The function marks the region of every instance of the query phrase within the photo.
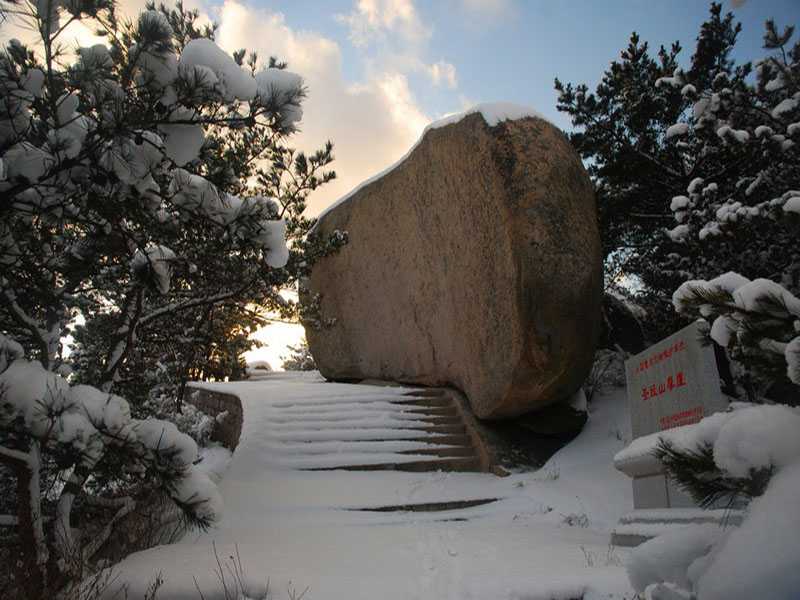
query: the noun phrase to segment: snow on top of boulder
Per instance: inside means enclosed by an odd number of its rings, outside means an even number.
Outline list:
[[[508,120],[518,120],[529,117],[538,118],[549,122],[541,113],[530,107],[507,102],[497,102],[495,103],[484,103],[478,104],[463,112],[445,116],[429,124],[425,129],[420,139],[423,137],[428,130],[442,127],[459,122],[471,114],[480,113],[486,122],[491,128],[502,122]]]
[[[361,183],[341,198],[322,211],[318,216],[318,222],[327,214],[340,205],[346,202],[360,190],[398,168],[411,154],[421,142],[430,130],[439,128],[458,123],[469,115],[480,113],[489,127],[493,127],[504,121],[513,121],[531,117],[543,120],[552,124],[547,118],[533,108],[507,102],[480,103],[462,112],[445,116],[428,124],[418,139],[404,155],[392,165]]]

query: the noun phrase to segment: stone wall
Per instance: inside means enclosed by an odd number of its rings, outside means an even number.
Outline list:
[[[219,443],[233,452],[238,444],[242,429],[243,415],[241,400],[237,396],[190,385],[187,390],[186,401],[210,416],[216,417],[226,411],[227,415],[218,422],[210,439]]]
[[[156,546],[176,542],[186,531],[186,525],[175,505],[156,492],[149,492],[145,497],[139,498],[133,511],[124,516],[115,524],[114,533],[98,552],[96,558],[107,560],[110,564],[115,564],[130,554]],[[189,385],[186,394],[186,401],[212,417],[227,411],[227,415],[217,423],[210,440],[217,442],[232,451],[237,447],[241,433],[243,414],[241,400],[236,396]],[[113,515],[113,511],[107,511],[103,518],[108,519]]]

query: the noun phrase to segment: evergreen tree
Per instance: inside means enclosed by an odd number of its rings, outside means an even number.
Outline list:
[[[40,44],[30,48],[13,39],[0,52],[0,384],[0,461],[5,490],[11,476],[17,498],[9,503],[17,513],[16,546],[8,564],[15,565],[17,592],[27,598],[48,598],[77,584],[118,521],[156,491],[174,501],[193,525],[206,526],[219,517],[220,502],[214,486],[193,464],[198,457],[195,442],[168,422],[153,419],[144,401],[153,385],[181,387],[188,377],[234,377],[243,367],[240,358],[250,332],[262,322],[261,310],[277,310],[288,316],[298,310],[279,296],[279,290],[307,274],[315,258],[339,246],[344,236],[322,241],[306,235],[313,223],[302,216],[308,193],[330,180],[331,144],[309,156],[286,145],[302,117],[303,81],[274,59],[265,64],[243,50],[229,56],[213,42],[215,27],[199,27],[197,12],[151,5],[131,23],[117,18],[112,2],[44,0],[37,3],[6,1],[2,6],[5,16],[21,20],[40,35]],[[107,44],[68,52],[61,39],[66,23],[77,20],[89,23],[105,36]],[[73,513],[91,506],[113,508],[110,520],[97,535],[75,526]],[[68,358],[61,343],[79,316],[86,322],[75,330],[77,351]]]
[[[735,65],[730,56],[741,28],[730,13],[723,16],[720,4],[713,3],[708,20],[701,27],[695,50],[686,69],[679,67],[680,46],[676,43],[668,50],[660,47],[656,59],[649,56],[648,45],[633,33],[629,47],[605,74],[594,94],[584,84],[576,87],[556,81],[560,110],[569,114],[577,130],[570,138],[586,160],[597,189],[601,229],[610,277],[628,276],[641,285],[641,301],[662,318],[651,320],[654,338],[669,334],[679,325],[668,306],[672,290],[688,279],[711,278],[730,269],[751,278],[773,277],[795,292],[800,284],[800,257],[790,241],[797,233],[792,190],[799,189],[798,150],[792,137],[800,135],[798,104],[798,45],[788,48],[792,27],[779,34],[773,22],[766,23],[765,45],[770,55],[756,65],[754,83],[751,63]]]

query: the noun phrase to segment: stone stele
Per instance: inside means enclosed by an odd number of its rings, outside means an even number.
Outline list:
[[[361,187],[321,217],[316,230],[323,235],[339,230],[349,233],[349,243],[337,253],[317,261],[305,286],[304,299],[319,295],[319,320],[336,320],[331,327],[305,327],[309,346],[322,375],[331,380],[379,379],[434,386],[451,385],[464,392],[478,418],[507,419],[567,399],[577,390],[589,372],[599,331],[602,281],[601,252],[592,184],[576,152],[559,130],[543,119],[530,117],[488,125],[481,113],[473,113],[454,123],[427,130],[417,146],[392,170]]]

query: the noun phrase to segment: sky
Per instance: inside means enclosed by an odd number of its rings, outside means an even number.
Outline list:
[[[709,3],[698,0],[222,0],[185,0],[185,4],[220,25],[216,41],[228,51],[244,48],[257,51],[264,58],[275,54],[303,77],[309,93],[299,134],[292,142],[295,147],[312,152],[330,139],[334,144],[336,179],[313,194],[308,209],[313,216],[364,180],[397,161],[411,147],[429,122],[480,102],[506,101],[531,106],[565,130],[570,122],[557,111],[553,79],[596,86],[610,62],[618,57],[633,30],[655,47],[681,41],[683,62],[689,60],[700,25],[708,14]],[[742,61],[762,57],[763,21],[773,17],[780,26],[800,23],[800,0],[724,0],[724,10],[732,10],[743,27],[734,57]],[[270,344],[256,355],[279,367],[287,343],[295,343],[302,333],[294,326],[272,326],[266,338]],[[11,22],[0,27],[0,40],[28,36]],[[88,29],[73,28],[66,37],[83,46],[92,40]],[[119,0],[120,10],[132,16],[144,5],[144,0]]]

